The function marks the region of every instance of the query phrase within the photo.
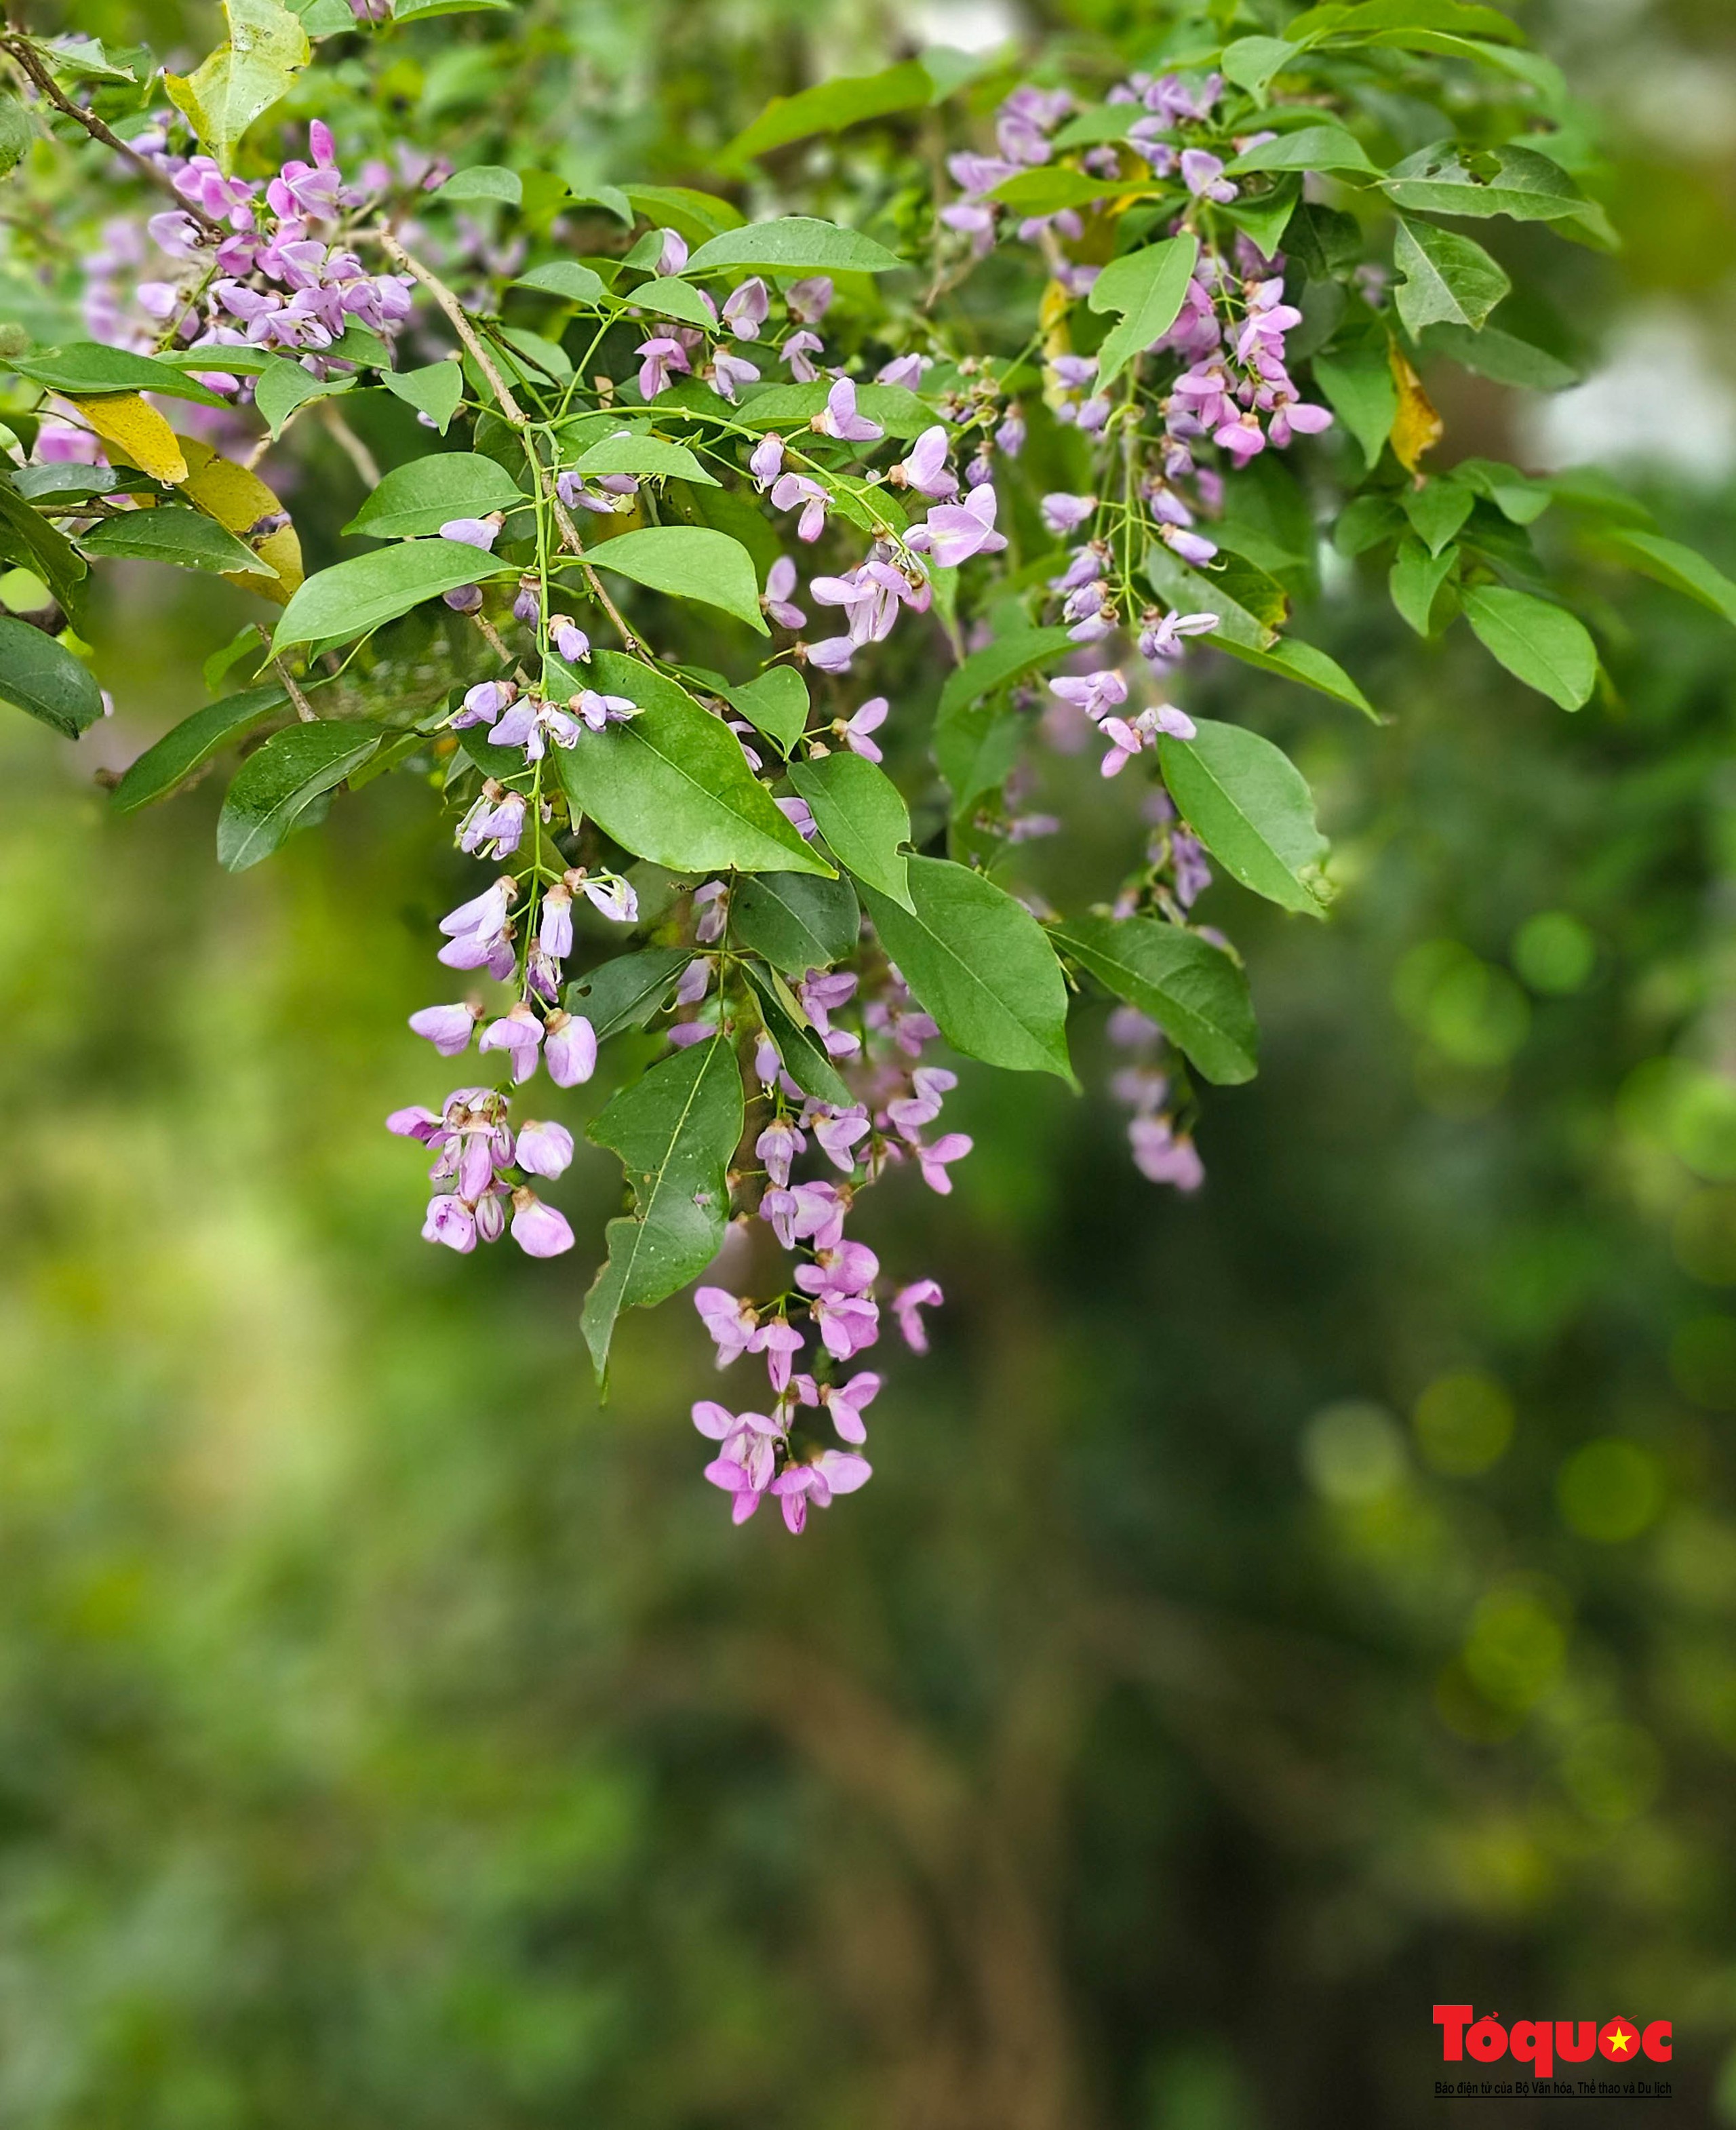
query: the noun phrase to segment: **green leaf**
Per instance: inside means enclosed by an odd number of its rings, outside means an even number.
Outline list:
[[[102,694],[93,675],[78,657],[42,630],[14,617],[0,615],[0,698],[45,723],[68,738],[74,738],[103,716]]]
[[[1167,239],[1113,260],[1103,269],[1090,293],[1089,305],[1093,311],[1121,313],[1121,322],[1109,332],[1099,353],[1098,389],[1105,388],[1134,357],[1169,330],[1180,313],[1199,253],[1198,238],[1190,235]]]
[[[441,186],[433,197],[438,202],[454,204],[492,202],[517,207],[522,199],[522,183],[518,173],[502,166],[481,165],[457,171]]]
[[[345,0],[287,0],[292,12],[297,15],[311,39],[319,39],[328,36],[355,33],[357,26],[356,18]]]
[[[424,600],[465,585],[479,582],[505,566],[490,556],[463,543],[436,538],[410,541],[334,565],[308,579],[295,592],[279,621],[272,644],[276,652],[300,643],[336,642],[364,635],[413,609]]]
[[[343,531],[384,539],[436,534],[441,524],[464,517],[485,518],[495,511],[507,511],[529,503],[510,474],[495,460],[474,452],[457,451],[428,455],[389,471]]]
[[[1420,150],[1392,168],[1382,187],[1400,209],[1464,217],[1504,216],[1522,220],[1557,220],[1577,215],[1586,205],[1585,195],[1562,167],[1546,156],[1518,146],[1500,146],[1474,159],[1474,164],[1467,164],[1457,143],[1449,139]]]
[[[1357,709],[1374,722],[1380,722],[1379,714],[1354,679],[1328,654],[1311,644],[1290,636],[1282,636],[1263,651],[1223,637],[1220,633],[1209,639],[1213,647],[1242,662],[1295,682],[1320,694]]]
[[[1161,738],[1158,750],[1163,780],[1184,819],[1219,862],[1241,884],[1281,906],[1318,917],[1323,915],[1323,899],[1307,876],[1317,871],[1328,848],[1315,824],[1312,796],[1300,773],[1279,747],[1246,728],[1201,719],[1194,741]]]
[[[1627,528],[1619,528],[1603,535],[1603,544],[1629,566],[1701,604],[1736,625],[1736,583],[1690,547],[1657,536]]]
[[[1402,278],[1394,294],[1397,309],[1406,330],[1414,337],[1438,322],[1479,330],[1494,309],[1512,289],[1509,278],[1488,252],[1471,240],[1400,216],[1395,249],[1395,264]]]
[[[865,885],[865,900],[884,948],[952,1048],[1005,1069],[1049,1072],[1072,1082],[1066,1034],[1067,991],[1050,941],[1026,907],[979,873],[948,861],[913,856],[908,862],[913,911]]]
[[[731,203],[714,194],[684,187],[629,185],[620,190],[634,211],[651,222],[672,227],[691,245],[699,246],[723,232],[743,227],[744,217]],[[615,189],[603,187],[594,189],[589,197],[602,201]]]
[[[853,952],[860,936],[861,913],[855,891],[847,877],[829,880],[791,873],[761,873],[742,877],[732,894],[730,906],[731,938],[757,953],[784,974],[800,977],[810,968],[828,968]]]
[[[877,765],[847,751],[789,765],[789,781],[812,810],[816,824],[833,853],[856,877],[905,909],[911,907],[904,845],[909,840],[910,825],[908,807],[894,784]]]
[[[1329,3],[1309,9],[1285,25],[1285,36],[1293,42],[1313,42],[1328,38],[1362,41],[1387,33],[1404,33],[1412,30],[1443,31],[1464,36],[1485,37],[1508,42],[1517,41],[1521,34],[1511,20],[1491,7],[1471,3],[1471,0],[1329,0]]]
[[[974,702],[1076,648],[1065,627],[1023,630],[999,638],[967,657],[947,676],[942,688],[937,715],[943,722]]]
[[[1223,209],[1228,219],[1247,236],[1264,260],[1270,260],[1276,257],[1302,197],[1303,179],[1298,172],[1284,175],[1262,194],[1245,195]]]
[[[773,666],[751,681],[727,690],[727,700],[759,731],[774,741],[787,756],[793,751],[805,729],[811,707],[807,685],[799,672],[789,666]]]
[[[1381,171],[1354,136],[1341,125],[1328,122],[1281,134],[1249,150],[1227,164],[1227,174],[1234,176],[1262,171],[1327,171],[1377,177]]]
[[[12,96],[0,96],[0,177],[10,174],[29,152],[37,136],[34,122],[22,104]]]
[[[517,278],[510,284],[558,296],[583,308],[594,307],[604,301],[608,293],[602,279],[594,270],[572,260],[556,260],[536,268]],[[622,217],[631,220],[630,209]]]
[[[637,702],[641,714],[598,733],[584,733],[574,748],[556,750],[556,767],[575,814],[587,814],[626,849],[675,871],[794,871],[830,874],[830,868],[809,848],[748,768],[738,743],[721,719],[710,715],[672,680],[621,654],[599,651],[592,660],[598,688]]]
[[[699,290],[686,281],[677,278],[656,277],[642,283],[631,291],[627,300],[637,308],[694,325],[708,333],[717,329],[717,321]]]
[[[600,1385],[605,1383],[614,1327],[622,1309],[661,1301],[705,1269],[722,1244],[728,1219],[727,1168],[742,1133],[744,1113],[741,1077],[728,1040],[718,1038],[699,1043],[663,1061],[614,1096],[589,1128],[588,1137],[620,1154],[636,1201],[636,1216],[608,1224],[608,1256],[584,1301],[581,1323]]]
[[[463,397],[464,380],[460,365],[455,361],[442,361],[403,372],[384,371],[378,377],[379,384],[422,413],[427,414],[441,435],[445,433]]]
[[[1250,35],[1226,45],[1221,59],[1221,69],[1227,78],[1263,100],[1263,91],[1276,74],[1296,63],[1298,54],[1295,45],[1282,38]]]
[[[165,506],[126,512],[105,520],[80,537],[84,552],[90,556],[148,560],[221,574],[245,572],[269,577],[276,574],[244,543],[200,511],[180,506]]]
[[[1488,325],[1478,331],[1464,326],[1438,323],[1428,327],[1419,342],[1428,354],[1444,356],[1477,375],[1513,388],[1556,393],[1579,383],[1581,373],[1562,359],[1504,330]]]
[[[826,406],[830,386],[817,383],[775,386],[746,394],[740,413],[723,408],[707,387],[687,410],[710,413],[719,418],[739,422],[745,414],[756,428],[787,426],[806,427]],[[934,422],[934,413],[918,396],[904,387],[865,384],[857,387],[858,411],[885,430],[889,437],[902,439],[915,437]],[[660,413],[670,399],[666,393],[657,402]]]
[[[1555,492],[1547,481],[1534,479],[1502,462],[1478,459],[1462,461],[1454,470],[1454,478],[1492,502],[1513,524],[1528,526],[1543,514],[1556,502]]]
[[[1311,361],[1315,379],[1337,416],[1362,448],[1366,466],[1371,471],[1379,461],[1399,410],[1399,393],[1385,341],[1341,351],[1330,356],[1316,354]]]
[[[1260,652],[1269,649],[1275,640],[1275,625],[1286,616],[1287,601],[1281,585],[1253,565],[1233,556],[1223,556],[1211,570],[1199,572],[1185,566],[1161,542],[1154,542],[1146,552],[1145,573],[1166,606],[1185,613],[1216,614],[1219,626],[1210,640],[1217,648],[1234,642]]]
[[[217,853],[220,863],[231,872],[246,869],[274,852],[308,807],[370,757],[381,739],[379,729],[346,722],[296,723],[269,738],[241,765],[226,795],[217,825]]]
[[[1347,558],[1355,557],[1403,536],[1406,523],[1395,499],[1384,493],[1358,495],[1343,509],[1334,528],[1332,542],[1336,551]]]
[[[851,1108],[856,1098],[837,1070],[782,979],[771,971],[749,961],[742,966],[759,1002],[762,1022],[785,1070],[803,1092],[838,1109]]]
[[[1476,494],[1469,485],[1450,476],[1428,477],[1420,487],[1407,486],[1400,494],[1400,504],[1414,531],[1433,556],[1438,556],[1459,532],[1475,506]]]
[[[236,148],[252,123],[288,92],[312,55],[308,34],[299,19],[276,0],[225,0],[229,38],[188,79],[166,73],[163,78],[166,93],[226,173],[232,168]]]
[[[1018,758],[1027,734],[1028,721],[1017,711],[989,700],[973,704],[936,723],[932,743],[934,758],[951,795],[954,819],[963,817],[984,794],[1000,790]]]
[[[666,1003],[678,977],[693,958],[686,948],[651,947],[613,958],[590,970],[568,986],[564,1002],[567,1011],[588,1018],[599,1041],[627,1027],[641,1027]]]
[[[594,444],[571,463],[570,470],[584,477],[622,475],[658,478],[672,476],[714,487],[720,485],[686,447],[660,437],[639,436],[623,432]]]
[[[110,59],[100,38],[81,36],[51,40],[39,47],[53,73],[77,79],[134,83],[139,79],[133,69]]]
[[[870,75],[837,77],[788,97],[775,97],[761,114],[721,152],[725,164],[738,163],[820,132],[833,132],[894,112],[925,107],[935,98],[935,84],[920,61],[909,60]]]
[[[227,404],[170,363],[95,342],[83,341],[4,360],[6,367],[52,390],[74,396],[153,392],[221,408]]]
[[[10,480],[0,475],[0,556],[30,570],[48,585],[64,608],[72,610],[79,601],[83,582],[88,574],[87,563],[66,537],[23,500]]]
[[[235,693],[207,705],[181,721],[131,765],[112,794],[112,805],[118,811],[129,813],[167,795],[226,747],[288,703],[287,690],[274,683]]]
[[[1058,165],[1023,170],[995,186],[985,197],[1024,217],[1044,217],[1067,210],[1090,207],[1108,200],[1147,195],[1157,189],[1149,179],[1097,180],[1080,171]]]
[[[1439,555],[1432,554],[1422,541],[1411,535],[1402,539],[1389,575],[1389,590],[1395,609],[1414,632],[1425,638],[1435,635],[1450,616],[1450,610],[1437,620],[1437,602],[1443,586],[1454,574],[1459,561],[1457,548],[1449,546]]]
[[[586,552],[593,567],[613,571],[652,590],[718,609],[741,620],[761,635],[770,634],[759,606],[760,587],[751,556],[739,542],[710,528],[684,526],[657,526],[627,532],[591,547]]]
[[[400,22],[413,20],[423,20],[464,12],[488,11],[505,12],[510,9],[512,0],[393,0],[393,12],[394,20]]]
[[[319,380],[292,360],[280,359],[271,363],[259,376],[255,389],[255,408],[275,438],[289,420],[306,402],[351,389],[355,380],[346,376]]]
[[[1595,644],[1582,623],[1561,608],[1533,595],[1499,586],[1481,585],[1464,595],[1464,611],[1476,635],[1498,662],[1517,678],[1571,712],[1582,707],[1594,690],[1598,661]]]
[[[1233,958],[1193,932],[1144,916],[1120,920],[1085,915],[1051,929],[1053,942],[1116,994],[1153,1020],[1206,1078],[1219,1085],[1238,1085],[1254,1078],[1257,1067],[1257,1034],[1245,973]]]
[[[693,252],[684,271],[690,276],[737,266],[797,274],[851,272],[882,273],[898,270],[906,263],[871,238],[827,221],[798,216],[749,225],[714,236]]]

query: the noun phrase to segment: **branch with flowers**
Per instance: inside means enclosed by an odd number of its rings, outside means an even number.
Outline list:
[[[1291,622],[1320,600],[1323,553],[1385,564],[1393,606],[1421,641],[1464,622],[1500,665],[1571,711],[1611,686],[1586,620],[1597,569],[1637,567],[1736,618],[1736,590],[1604,485],[1445,455],[1424,373],[1445,364],[1545,389],[1571,380],[1565,357],[1503,322],[1514,223],[1594,247],[1611,240],[1559,77],[1499,10],[1455,0],[1218,7],[1210,31],[1175,7],[1174,64],[1131,70],[1106,46],[1022,79],[997,62],[908,69],[909,100],[873,122],[947,131],[942,196],[920,197],[897,154],[815,199],[780,151],[860,117],[848,81],[770,109],[726,155],[723,190],[630,184],[578,193],[550,167],[446,162],[434,146],[380,136],[378,104],[348,90],[414,28],[374,10],[235,0],[231,41],[186,79],[84,41],[1,38],[26,131],[53,146],[8,180],[83,190],[93,235],[76,282],[58,236],[32,260],[83,322],[50,344],[6,326],[0,550],[41,596],[0,617],[0,695],[73,738],[105,709],[78,628],[93,568],[130,561],[217,574],[275,609],[207,661],[212,695],[115,782],[122,811],[168,795],[239,747],[218,827],[219,857],[239,870],[385,772],[417,779],[450,813],[457,853],[482,867],[437,928],[446,993],[409,1027],[475,1082],[388,1120],[432,1156],[424,1235],[460,1254],[504,1238],[545,1258],[576,1242],[549,1192],[575,1158],[572,1129],[541,1110],[601,1073],[615,1086],[589,1134],[621,1158],[628,1189],[581,1317],[600,1380],[621,1314],[702,1279],[726,1243],[769,1268],[758,1299],[708,1282],[694,1297],[720,1364],[763,1363],[764,1392],[693,1408],[737,1522],[774,1497],[789,1529],[862,1483],[883,1331],[920,1354],[939,1286],[846,1232],[861,1192],[901,1172],[944,1195],[973,1143],[946,1117],[962,1059],[1075,1080],[1069,1025],[1105,1001],[1133,1162],[1152,1182],[1197,1190],[1201,1088],[1252,1077],[1257,1038],[1242,958],[1197,907],[1217,876],[1295,915],[1323,916],[1333,893],[1305,779],[1266,736],[1188,708],[1194,676],[1236,663],[1321,698],[1326,715],[1375,714],[1359,681]],[[369,491],[318,568],[271,479],[293,478],[318,408]],[[328,112],[291,144],[275,112],[326,69]],[[1103,891],[1064,912],[1042,883],[1084,876]],[[1103,878],[1099,853],[1133,840],[1132,868]]]

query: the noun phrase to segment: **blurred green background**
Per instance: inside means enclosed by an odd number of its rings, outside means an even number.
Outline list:
[[[1284,733],[1321,790],[1346,893],[1329,928],[1258,918],[1232,888],[1208,905],[1248,947],[1266,1039],[1261,1081],[1209,1103],[1205,1192],[1183,1201],[1139,1180],[1112,1113],[1045,1085],[975,1073],[959,1097],[979,1149],[948,1201],[894,1182],[867,1215],[869,1240],[947,1290],[932,1360],[902,1362],[875,1416],[874,1486],[803,1538],[727,1526],[684,1414],[717,1379],[684,1305],[626,1327],[611,1405],[597,1407],[577,1329],[588,1262],[451,1258],[417,1239],[419,1166],[379,1120],[446,1084],[403,1027],[427,995],[427,919],[450,869],[426,795],[381,782],[239,880],[213,865],[217,785],[119,822],[92,781],[203,699],[198,663],[234,623],[147,575],[120,579],[95,630],[122,713],[74,752],[18,719],[0,726],[0,2125],[76,2130],[1260,2130],[1419,2119],[1439,2066],[1431,2004],[1465,1999],[1504,2016],[1674,2018],[1676,2125],[1736,2123],[1736,638],[1667,593],[1610,585],[1616,705],[1567,719],[1458,641],[1422,649],[1368,582],[1338,587],[1328,633],[1395,722],[1381,731],[1294,706]],[[1465,449],[1606,459],[1634,475],[1667,530],[1736,566],[1736,375],[1721,353],[1736,290],[1736,41],[1726,6],[1566,0],[1526,16],[1614,128],[1624,257],[1571,260],[1562,298],[1611,350],[1607,377],[1545,416],[1492,392],[1452,408]],[[675,0],[619,12],[575,0],[528,13],[586,41],[589,87],[569,115],[575,152],[679,181],[775,88],[874,60],[902,38],[994,36],[1005,10]],[[563,1199],[593,1229],[613,1198],[613,1163],[589,1153]],[[80,27],[173,37],[179,12],[90,4]],[[1080,2],[1021,22],[1117,22],[1130,11]]]

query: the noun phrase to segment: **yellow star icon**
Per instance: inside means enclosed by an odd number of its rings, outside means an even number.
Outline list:
[[[1635,2037],[1618,2027],[1610,2037],[1610,2047],[1619,2054],[1625,2054],[1632,2046]]]

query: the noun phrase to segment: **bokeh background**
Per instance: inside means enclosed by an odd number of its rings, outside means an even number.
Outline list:
[[[904,1363],[876,1415],[873,1487],[794,1543],[764,1519],[735,1534],[699,1477],[687,1403],[712,1389],[707,1342],[680,1302],[623,1330],[611,1404],[597,1406],[577,1330],[588,1263],[451,1258],[417,1238],[418,1167],[379,1120],[441,1080],[403,1033],[427,992],[426,918],[443,864],[427,796],[386,780],[239,880],[214,867],[217,785],[120,821],[93,780],[204,699],[198,666],[235,622],[147,574],[121,578],[93,628],[122,709],[76,751],[12,718],[0,733],[0,2123],[15,2130],[1271,2130],[1419,2120],[1439,2064],[1429,2007],[1462,1999],[1505,2016],[1674,2018],[1678,2126],[1736,2123],[1736,1513],[1730,1446],[1736,1363],[1736,637],[1684,601],[1611,579],[1605,614],[1619,699],[1567,719],[1460,641],[1422,650],[1368,580],[1336,576],[1328,633],[1394,720],[1378,731],[1306,702],[1274,711],[1319,789],[1346,891],[1330,927],[1258,917],[1219,889],[1252,962],[1268,1061],[1256,1086],[1211,1098],[1198,1198],[1161,1194],[1133,1172],[1114,1115],[1048,1084],[973,1074],[959,1097],[979,1149],[947,1202],[904,1181],[875,1195],[868,1239],[947,1290],[932,1359]],[[1460,449],[1618,466],[1674,533],[1736,567],[1736,27],[1723,0],[1534,0],[1525,17],[1610,129],[1624,255],[1556,269],[1561,313],[1595,356],[1592,382],[1547,410],[1483,386],[1452,405]],[[679,183],[771,93],[920,43],[1132,20],[1136,8],[828,6],[826,0],[533,0],[525,31],[587,55],[565,117],[575,157]],[[456,21],[407,64],[459,128],[491,89]],[[78,26],[204,48],[203,16],[90,0]],[[565,1201],[595,1222],[615,1190],[613,1162],[589,1155]]]

